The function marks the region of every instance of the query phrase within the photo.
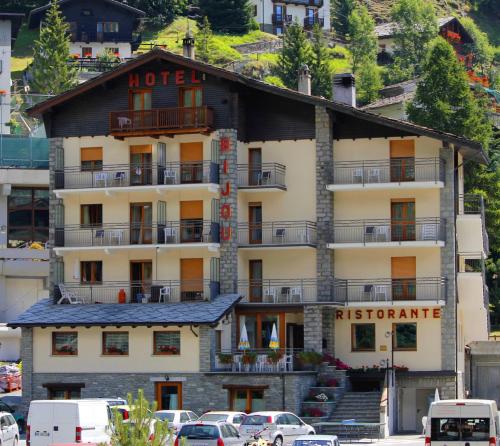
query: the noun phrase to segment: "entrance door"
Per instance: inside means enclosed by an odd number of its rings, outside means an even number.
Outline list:
[[[180,219],[181,217],[180,226],[181,232],[180,237],[181,243],[192,243],[201,242],[203,239],[203,200],[198,200],[194,201],[180,201]]]
[[[130,244],[152,244],[152,203],[130,203],[130,238],[131,236]]]
[[[249,185],[255,186],[261,184],[262,172],[262,154],[260,148],[251,148],[249,150],[249,154],[248,175]]]
[[[287,323],[287,334],[286,345],[287,349],[304,349],[304,326],[293,323]]]
[[[249,260],[249,277],[250,281],[249,285],[249,302],[262,302],[262,277],[263,273],[262,260]]]
[[[152,145],[134,145],[130,147],[130,183],[132,186],[143,185],[152,185]]]
[[[131,294],[132,297],[130,301],[138,303],[142,302],[142,299],[147,299],[151,296],[152,274],[152,261],[130,261],[130,268]]]
[[[205,120],[200,107],[202,107],[203,101],[203,91],[201,87],[189,87],[180,89],[180,99],[179,103],[181,108],[180,112],[181,126],[186,127],[198,127],[202,123],[204,124]]]
[[[400,182],[415,181],[415,149],[413,140],[394,140],[390,142],[390,168],[391,182]]]
[[[195,142],[193,143],[181,143],[180,155],[181,167],[181,174],[180,176],[182,184],[203,183],[203,142]]]
[[[391,200],[391,227],[392,241],[410,241],[415,240],[415,199],[408,199],[406,200]]]
[[[422,417],[427,416],[430,404],[434,401],[435,389],[416,389],[416,431],[420,433],[423,428],[422,421]]]
[[[416,300],[416,257],[392,257],[391,260],[392,294],[393,300]]]
[[[156,394],[157,410],[178,410],[182,409],[182,383],[172,382],[166,383],[156,383]]]
[[[249,203],[249,244],[262,244],[262,208],[261,203]]]
[[[400,398],[399,405],[401,413],[400,414],[400,431],[407,432],[416,432],[416,388],[400,388],[400,392],[399,394]]]
[[[180,259],[181,265],[181,301],[199,300],[203,299],[203,258],[190,258],[188,259]]]

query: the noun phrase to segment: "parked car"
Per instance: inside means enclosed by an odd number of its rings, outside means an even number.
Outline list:
[[[198,420],[198,416],[194,412],[186,410],[163,410],[154,412],[154,416],[162,421],[168,421],[169,427],[173,428],[176,434],[185,424],[189,422]]]
[[[201,415],[198,421],[218,421],[230,423],[238,429],[242,421],[246,416],[246,414],[242,412],[228,411],[210,411]]]
[[[293,441],[298,437],[302,435],[315,435],[315,429],[311,426],[306,424],[298,417],[292,413],[286,412],[265,411],[261,412],[255,412],[247,415],[241,424],[239,430],[241,437],[247,442],[252,441],[254,435],[258,432],[262,431],[262,438],[274,446],[292,445]]]
[[[35,400],[30,403],[27,422],[26,437],[26,445],[31,446],[47,446],[57,443],[109,443],[111,436],[111,429],[110,424],[112,415],[111,410],[107,403],[102,400]]]
[[[14,418],[10,413],[6,412],[0,412],[0,441],[2,446],[18,446],[20,436],[18,426]]]
[[[304,435],[296,438],[293,443],[293,446],[339,446],[339,441],[337,435]]]
[[[180,446],[182,438],[185,440],[185,446],[244,446],[245,442],[241,437],[237,429],[230,423],[215,421],[209,421],[201,422],[198,421],[185,424],[180,430],[174,442],[174,446]]]
[[[19,408],[19,407],[22,402],[21,397],[15,396],[6,396],[0,399],[0,412],[7,412],[11,414],[14,418],[18,426],[20,432],[23,433],[25,428],[25,417],[23,413]]]

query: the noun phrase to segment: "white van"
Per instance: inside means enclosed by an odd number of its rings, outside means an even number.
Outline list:
[[[499,419],[496,402],[491,400],[460,399],[462,400],[443,400],[435,402],[430,405],[425,432],[425,446],[498,446],[499,424]]]
[[[110,425],[112,414],[106,401],[92,400],[35,400],[30,403],[27,422],[26,441],[27,446],[47,446],[57,443],[110,443],[111,433]]]

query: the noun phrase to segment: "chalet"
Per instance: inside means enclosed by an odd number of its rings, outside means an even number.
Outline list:
[[[116,0],[59,0],[58,4],[66,21],[69,25],[71,40],[70,52],[83,58],[95,57],[107,50],[123,58],[129,58],[134,50],[136,50],[141,42],[139,27],[141,20],[145,15],[143,11]],[[30,11],[28,22],[29,29],[34,29],[43,25],[44,16],[51,3]]]

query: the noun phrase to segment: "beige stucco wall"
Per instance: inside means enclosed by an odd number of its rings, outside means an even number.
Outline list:
[[[386,332],[391,332],[393,323],[417,322],[417,351],[410,352],[400,351],[394,351],[394,364],[401,366],[406,366],[412,371],[422,371],[439,370],[441,366],[441,343],[435,341],[441,337],[441,320],[433,317],[433,310],[440,311],[438,307],[429,307],[426,318],[422,308],[418,309],[419,318],[411,317],[411,307],[406,308],[380,309],[374,309],[369,320],[367,308],[361,309],[341,310],[344,319],[335,319],[335,355],[352,367],[380,365],[380,361],[391,357],[391,338],[385,336]],[[351,352],[351,323],[375,323],[375,337],[376,352]],[[407,318],[399,318],[401,309],[406,312]],[[395,318],[389,318],[388,313],[391,309],[394,313]],[[381,320],[377,316],[377,311],[381,311],[384,316]],[[349,321],[347,315],[350,310],[351,318]],[[361,315],[360,319],[356,319],[356,314]]]
[[[469,253],[478,254],[483,252],[482,218],[480,214],[476,215],[457,215],[456,226],[457,247],[458,253],[464,254]]]
[[[70,45],[70,54],[76,54],[80,57],[82,57],[82,48],[92,48],[92,57],[96,57],[103,53],[107,49],[114,48],[118,48],[120,57],[123,58],[130,58],[132,53],[131,46],[129,42],[75,42],[71,42]]]
[[[108,327],[104,330],[97,327],[89,328],[77,328],[72,331],[78,331],[78,356],[52,356],[52,329],[45,329],[35,328],[33,339],[33,373],[40,373],[63,372],[68,373],[139,373],[157,372],[161,373],[167,370],[171,372],[199,372],[199,338],[195,337],[188,327],[155,328],[139,327],[134,328],[124,327],[119,329]],[[153,356],[153,331],[181,331],[181,354],[177,356]],[[129,356],[102,356],[102,331],[129,331]],[[68,331],[67,328],[60,331]]]
[[[466,345],[472,341],[488,341],[487,320],[489,316],[487,310],[484,305],[483,298],[483,278],[481,273],[471,273],[459,272],[457,275],[457,288],[459,304],[459,308],[464,316],[462,321],[463,333],[463,338]]]

